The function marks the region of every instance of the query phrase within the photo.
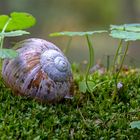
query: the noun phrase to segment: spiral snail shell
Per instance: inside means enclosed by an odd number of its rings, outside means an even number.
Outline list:
[[[31,97],[39,100],[43,102],[57,102],[59,101],[69,94],[70,94],[70,89],[72,85],[72,81],[73,81],[70,63],[69,63],[67,59],[64,55],[59,48],[58,48],[53,44],[47,41],[40,39],[35,38],[31,38],[20,42],[15,45],[19,54],[17,58],[11,59],[7,59],[3,61],[2,75],[6,85],[10,87],[16,95],[21,95]]]

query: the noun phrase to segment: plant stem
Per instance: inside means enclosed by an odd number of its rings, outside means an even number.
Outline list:
[[[3,28],[1,33],[4,33],[11,19],[12,18],[9,18]],[[4,36],[1,36],[0,40],[1,38],[0,45],[0,49],[2,49],[3,48]]]
[[[116,59],[116,63],[119,67],[121,61],[122,51],[123,53],[122,49],[124,48],[120,47],[118,54],[117,61]]]
[[[116,64],[116,61],[119,53],[122,46],[123,40],[121,40],[118,46],[116,53],[114,57],[113,64],[113,72],[114,72]]]
[[[115,82],[114,80],[115,84],[115,90],[113,95],[112,102],[114,100],[118,91],[117,85],[118,81],[118,77],[122,69],[125,58],[128,50],[129,44],[131,42],[127,42],[124,54],[122,58],[121,65],[120,63],[120,67],[115,77]]]
[[[67,54],[72,41],[72,37],[70,37],[70,38],[65,49],[63,50],[64,54]]]
[[[122,58],[122,59],[119,70],[118,71],[116,76],[116,80],[118,78],[119,74],[122,69],[125,58],[128,50],[129,44],[131,42],[127,42],[124,54]]]
[[[9,18],[3,28],[1,33],[4,33],[11,19],[12,18]],[[4,36],[1,36],[0,39],[0,49],[1,49],[3,48]],[[0,59],[0,71],[2,71],[2,59]],[[0,51],[1,51],[1,50],[0,50]]]
[[[107,73],[109,71],[110,63],[110,55],[107,55]]]
[[[95,88],[103,84],[108,82],[109,84],[110,80],[106,80],[104,81],[99,83],[94,86],[92,90],[97,89]]]
[[[82,113],[78,107],[77,108],[81,117],[83,121],[83,122],[88,129],[88,125],[83,115],[82,114]]]
[[[93,66],[94,62],[94,50],[92,46],[92,44],[90,40],[88,35],[86,35],[86,39],[88,44],[89,54],[89,62],[87,68],[85,80],[86,80],[86,85],[89,92],[90,92],[90,89],[88,85],[88,79],[90,68]]]

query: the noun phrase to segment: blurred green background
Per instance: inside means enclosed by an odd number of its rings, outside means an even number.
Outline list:
[[[83,31],[109,29],[109,25],[111,24],[140,23],[140,0],[58,0],[1,0],[0,3],[0,14],[8,14],[13,11],[22,12],[27,12],[33,15],[37,20],[36,25],[30,29],[31,34],[30,36],[26,36],[19,38],[15,38],[7,40],[5,47],[9,47],[13,43],[19,40],[31,37],[35,37],[45,39],[52,42],[56,45],[63,50],[66,47],[70,37],[56,37],[50,38],[48,35],[53,32],[64,31]],[[119,40],[112,39],[108,34],[97,34],[91,38],[93,42],[95,50],[95,54],[96,62],[100,61],[106,66],[106,56],[111,54],[110,59],[111,61],[114,54],[115,50]],[[88,59],[88,51],[86,42],[84,37],[74,37],[71,44],[69,52],[67,54],[68,59],[72,62],[78,62],[82,63],[83,61]],[[140,66],[140,41],[138,42],[132,42],[129,49],[127,59],[127,64],[134,66]]]

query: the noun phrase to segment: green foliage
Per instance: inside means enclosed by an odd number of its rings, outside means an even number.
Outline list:
[[[15,50],[11,49],[3,49],[3,44],[5,36],[6,37],[11,37],[20,36],[25,34],[29,34],[29,32],[24,31],[21,29],[26,29],[34,25],[35,23],[35,18],[31,15],[27,13],[18,12],[14,12],[10,14],[10,17],[6,15],[0,15],[0,31],[1,29],[0,38],[0,57],[1,59],[8,58],[14,58],[18,56],[18,54]]]
[[[131,128],[136,128],[140,129],[140,121],[134,121],[130,123]]]
[[[83,93],[86,93],[88,90],[89,88],[90,92],[91,92],[95,91],[94,90],[95,83],[91,81],[87,81],[87,84],[86,81],[80,81],[78,85],[79,85],[79,91]],[[88,88],[87,86],[88,84]]]
[[[112,30],[110,34],[113,38],[123,39],[125,41],[133,41],[140,40],[140,33],[136,32],[132,32],[117,30]]]
[[[110,29],[111,31],[110,36],[112,36],[114,38],[123,39],[125,41],[133,41],[140,40],[140,24],[126,24],[122,25],[110,25]]]
[[[107,82],[111,82],[111,79],[110,80],[108,80],[98,83],[95,84],[96,83],[91,80],[90,82],[87,78],[87,83],[86,83],[86,81],[80,81],[78,85],[79,86],[79,91],[83,93],[86,93],[89,89],[91,93],[97,88],[103,84],[107,83]],[[87,87],[87,85],[89,86]],[[88,84],[87,84],[88,83]]]
[[[21,30],[17,30],[17,31],[3,32],[3,34],[1,31],[0,36],[9,37],[22,36],[20,35],[31,34],[29,32]]]
[[[133,23],[131,24],[117,25],[110,25],[110,29],[112,30],[116,30],[125,31],[123,30],[127,31],[138,32],[140,32],[140,24],[137,24]]]
[[[10,21],[8,25],[9,26],[7,26],[5,31],[9,31],[18,30],[26,29],[34,25],[36,21],[34,17],[30,14],[21,12],[14,12],[9,15],[11,16],[5,15],[1,15],[0,18],[0,30],[4,30],[3,29],[7,21],[10,19]]]
[[[128,50],[130,40],[131,41],[133,41],[140,40],[140,24],[126,24],[122,25],[110,25],[110,27],[111,33],[110,31],[110,36],[114,38],[121,39],[121,40],[116,51],[113,64],[114,64],[113,68],[113,72],[117,66],[118,67],[118,71],[115,76],[114,81],[116,88],[114,92],[114,96],[115,98],[118,91],[117,90],[118,77],[122,69],[125,58]],[[123,51],[122,46],[123,48],[122,44],[123,46],[123,41],[126,41],[127,42],[126,45],[124,52]]]
[[[59,32],[51,33],[50,35],[51,37],[60,36],[71,36],[69,37],[76,36],[81,36],[92,35],[98,33],[103,33],[108,31],[105,30],[102,30],[98,31],[93,31],[79,32],[66,32],[68,31],[63,32]]]
[[[3,32],[0,33],[1,41],[0,57],[2,59],[9,58],[11,58],[9,59],[14,58],[18,56],[18,54],[15,50],[11,49],[4,49],[2,48],[3,42],[3,38],[6,37],[11,37],[20,36],[25,34],[29,34],[30,33],[22,30],[17,30],[17,31]]]
[[[9,58],[11,58],[9,59],[14,58],[18,56],[18,54],[15,50],[9,49],[0,49],[0,58],[2,59]]]

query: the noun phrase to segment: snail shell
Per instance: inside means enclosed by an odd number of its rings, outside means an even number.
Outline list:
[[[72,74],[70,64],[67,59],[64,55],[59,48],[58,48],[53,44],[47,41],[40,39],[35,38],[31,38],[20,42],[15,45],[19,54],[16,58],[12,59],[8,59],[4,60],[2,72],[2,75],[5,82],[13,91],[16,95],[22,95],[35,98],[36,99],[38,99],[43,102],[57,102],[59,101],[69,94],[72,83],[73,77],[72,79]]]

